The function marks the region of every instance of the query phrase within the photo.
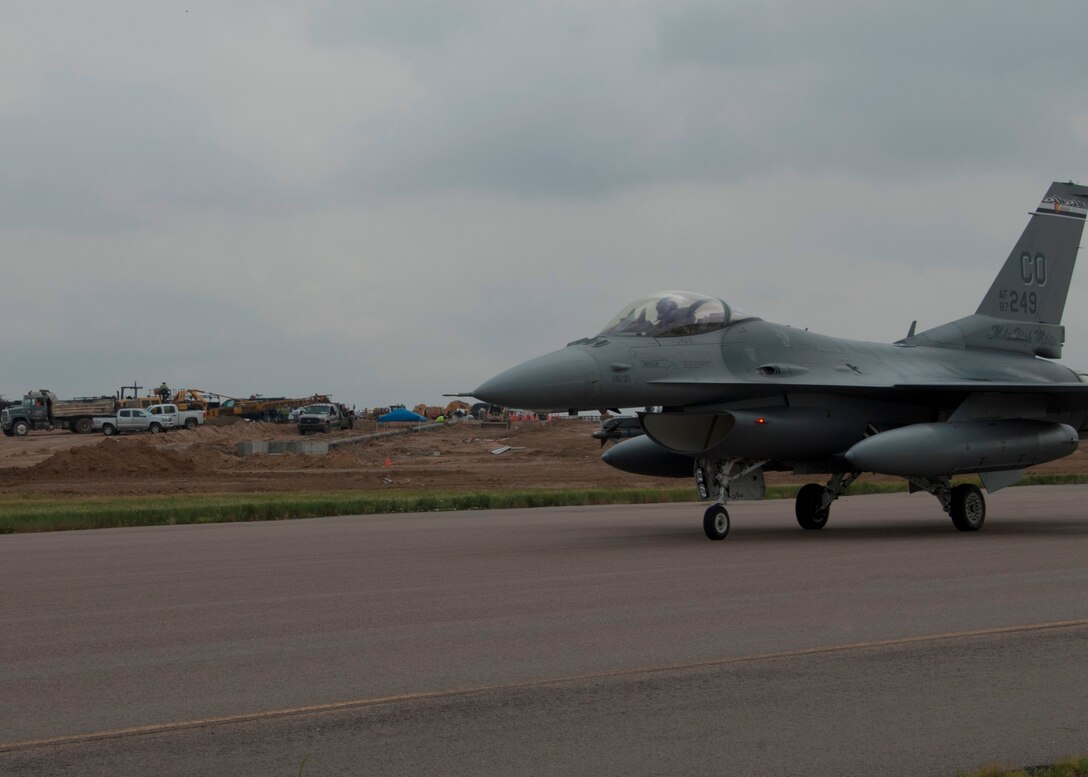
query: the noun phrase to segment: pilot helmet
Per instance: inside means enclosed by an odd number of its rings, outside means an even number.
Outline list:
[[[659,320],[670,318],[675,315],[679,307],[677,300],[672,297],[664,297],[657,302],[656,307]]]

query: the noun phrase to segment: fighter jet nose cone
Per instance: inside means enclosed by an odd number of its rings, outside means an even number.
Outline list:
[[[596,362],[587,354],[575,347],[569,347],[532,360],[503,372],[487,381],[475,390],[474,395],[481,400],[501,406],[538,411],[561,411],[569,409],[588,409],[596,407],[594,400],[599,379],[599,373]]]

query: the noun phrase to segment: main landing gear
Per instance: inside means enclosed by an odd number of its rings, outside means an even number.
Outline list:
[[[825,487],[812,482],[802,487],[797,494],[795,504],[795,513],[798,524],[805,530],[820,530],[826,525],[829,515],[831,503],[844,494],[848,488],[859,476],[860,472],[834,474]]]
[[[936,496],[942,507],[949,515],[956,529],[960,531],[971,532],[980,530],[984,523],[986,515],[985,497],[977,486],[966,482],[952,488],[949,477],[928,478],[914,477],[909,479],[911,491],[924,491]]]

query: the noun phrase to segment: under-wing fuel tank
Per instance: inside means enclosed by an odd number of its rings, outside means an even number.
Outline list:
[[[1078,448],[1078,432],[1066,424],[1031,420],[1000,420],[996,421],[950,422],[915,424],[879,433],[858,442],[845,453],[845,458],[859,470],[902,476],[929,476],[1014,470],[1067,456]]]

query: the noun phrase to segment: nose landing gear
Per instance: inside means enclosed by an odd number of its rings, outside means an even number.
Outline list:
[[[725,539],[730,530],[730,517],[725,505],[730,499],[741,500],[747,499],[754,500],[762,499],[765,487],[762,468],[768,460],[724,459],[699,458],[695,463],[694,476],[697,492],[701,500],[715,499],[716,503],[708,507],[704,513],[703,526],[704,532],[709,539],[719,541]]]
[[[703,526],[706,536],[712,540],[724,540],[729,533],[730,523],[729,514],[723,504],[714,504],[707,508],[704,514]]]

